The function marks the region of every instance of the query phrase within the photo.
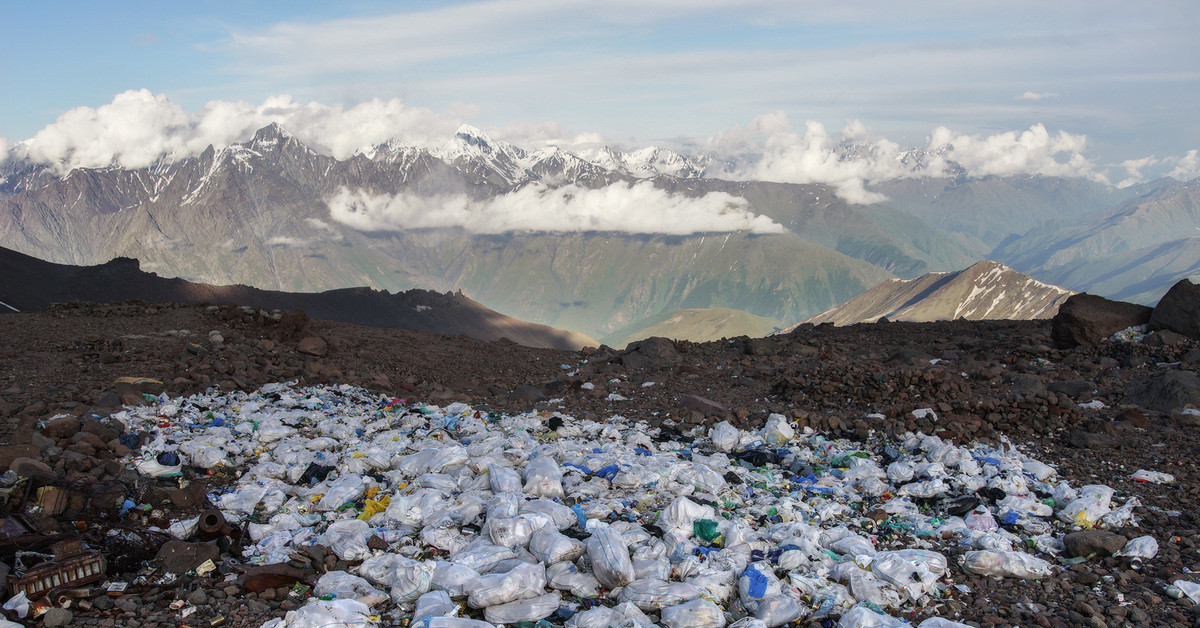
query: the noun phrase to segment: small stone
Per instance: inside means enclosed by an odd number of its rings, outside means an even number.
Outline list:
[[[70,625],[73,619],[73,615],[69,610],[61,608],[52,608],[43,615],[42,620],[42,625],[50,628],[61,627]]]
[[[328,350],[328,346],[325,340],[317,336],[308,336],[300,340],[296,350],[302,353],[319,357],[325,356]]]
[[[186,601],[193,606],[200,606],[208,604],[209,600],[207,594],[202,590],[198,589],[187,596]]]
[[[45,426],[41,432],[46,436],[58,440],[70,438],[80,431],[80,423],[78,418],[71,416],[65,416],[49,421]]]
[[[547,396],[538,388],[531,385],[520,385],[511,394],[510,398],[515,401],[527,403],[533,403],[545,400]]]
[[[223,592],[228,596],[237,596],[242,592],[238,586],[230,586],[224,587]]]

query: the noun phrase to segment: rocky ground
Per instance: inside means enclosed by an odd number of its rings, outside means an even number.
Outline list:
[[[187,489],[175,480],[146,480],[120,463],[130,448],[102,418],[126,404],[143,403],[147,394],[187,395],[211,387],[251,390],[266,382],[349,383],[392,396],[443,405],[455,401],[501,412],[547,409],[599,420],[615,414],[680,430],[725,419],[741,426],[760,426],[771,411],[791,416],[802,426],[854,439],[887,437],[918,430],[956,440],[998,443],[1003,434],[1078,486],[1098,482],[1139,497],[1138,526],[1115,531],[1128,538],[1150,534],[1159,542],[1160,555],[1137,567],[1127,559],[1096,556],[1040,583],[982,578],[954,570],[953,581],[963,586],[928,610],[982,626],[1200,626],[1200,607],[1165,594],[1166,585],[1200,570],[1199,417],[1176,412],[1188,403],[1200,406],[1200,343],[1169,332],[1152,334],[1136,342],[1102,342],[1093,348],[1053,349],[1049,321],[1001,322],[883,323],[842,328],[804,326],[786,336],[767,339],[741,338],[702,344],[651,339],[628,351],[601,347],[572,352],[311,320],[302,314],[236,308],[127,302],[57,305],[41,313],[0,315],[0,431],[0,470],[11,468],[37,485],[65,490],[60,500],[26,491],[10,490],[0,558],[11,563],[17,537],[34,538],[72,532],[107,552],[109,580],[133,581],[165,539],[138,530],[208,508],[204,491],[230,481],[230,475],[186,472]],[[171,627],[205,625],[255,626],[302,604],[289,587],[214,574],[132,586],[123,596],[91,595],[38,620],[46,625]],[[1172,484],[1136,484],[1128,477],[1139,468],[1174,474]],[[115,507],[126,499],[152,507],[120,513]],[[935,408],[938,421],[911,414],[916,408]],[[175,606],[200,608],[191,618],[181,618]],[[1107,408],[1080,407],[1097,399]],[[156,379],[119,383],[118,378]]]

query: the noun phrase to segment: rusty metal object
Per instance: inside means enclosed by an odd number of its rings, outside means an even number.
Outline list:
[[[218,509],[210,509],[203,512],[200,516],[198,527],[199,536],[202,541],[210,541],[220,536],[229,536],[232,531],[232,527],[228,525],[222,512]]]
[[[36,599],[55,589],[66,587],[74,587],[99,581],[105,578],[107,564],[103,556],[96,552],[87,552],[43,562],[28,570],[20,577],[10,577],[8,585],[11,596],[24,591],[28,599]]]

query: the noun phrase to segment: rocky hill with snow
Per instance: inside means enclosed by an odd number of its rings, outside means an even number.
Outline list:
[[[1053,318],[1059,307],[1074,292],[1040,282],[998,263],[984,260],[962,271],[931,273],[915,279],[890,279],[848,301],[805,321],[812,324],[829,323],[844,325],[880,320],[926,322],[963,319],[972,320],[1024,320]]]

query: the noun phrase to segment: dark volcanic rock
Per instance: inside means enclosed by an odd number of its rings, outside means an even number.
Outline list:
[[[1063,381],[1058,381],[1050,383],[1047,387],[1048,391],[1058,394],[1064,394],[1072,398],[1076,398],[1083,394],[1091,391],[1094,387],[1090,382],[1079,380],[1067,380]]]
[[[1154,309],[1148,323],[1150,330],[1169,330],[1196,339],[1200,339],[1200,287],[1187,279],[1183,279],[1170,288]]]
[[[1042,379],[1034,375],[1026,374],[1021,374],[1013,377],[1012,392],[1025,396],[1044,396],[1048,389]]]
[[[302,339],[297,346],[297,351],[306,354],[320,357],[326,355],[327,351],[327,344],[325,340],[316,336],[309,336]]]
[[[727,412],[727,408],[716,402],[696,395],[686,394],[681,397],[680,402],[680,406],[687,409],[701,412],[708,416],[713,414]]]
[[[1094,553],[1101,557],[1111,556],[1125,547],[1127,540],[1124,536],[1105,530],[1085,530],[1066,535],[1063,540],[1068,556],[1088,556]]]
[[[631,343],[627,348],[627,352],[621,358],[623,365],[634,370],[668,368],[677,366],[682,360],[672,340],[660,337],[650,337],[635,343]]]
[[[201,565],[206,561],[210,560],[215,563],[220,561],[220,551],[216,545],[205,543],[191,543],[180,541],[168,541],[160,549],[154,560],[157,566],[164,571],[176,574],[183,574]]]
[[[1070,445],[1083,449],[1107,449],[1116,446],[1116,440],[1107,434],[1094,433],[1081,429],[1076,429],[1071,432],[1068,439]]]
[[[1143,408],[1165,412],[1171,412],[1190,404],[1200,406],[1200,377],[1191,372],[1172,369],[1162,373],[1156,373],[1149,377],[1131,382],[1127,388],[1124,402],[1135,404]]]
[[[1117,301],[1112,301],[1098,296],[1086,294],[1076,294],[1067,299],[1052,320],[1051,338],[1057,347],[1069,348],[1081,345],[1090,346],[1094,345],[1100,340],[1128,327],[1147,324],[1151,318],[1152,308],[1140,305]]]
[[[545,400],[547,398],[541,390],[535,386],[531,385],[522,385],[514,389],[510,396],[511,399],[522,402],[533,403]]]

